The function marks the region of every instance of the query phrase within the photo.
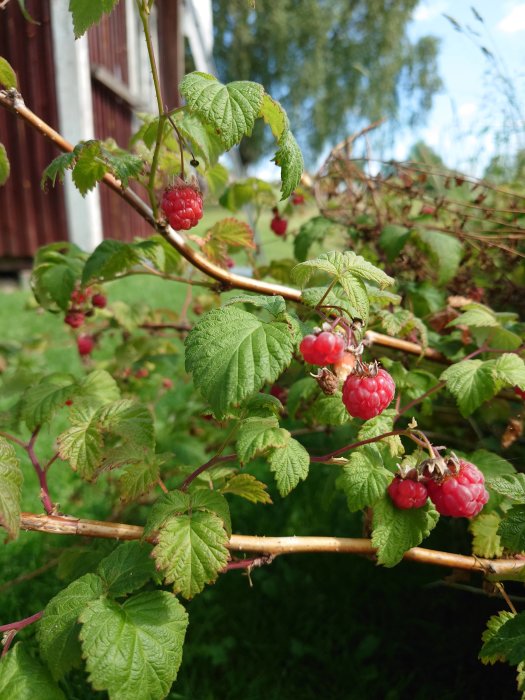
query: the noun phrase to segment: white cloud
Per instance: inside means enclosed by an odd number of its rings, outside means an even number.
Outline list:
[[[419,4],[415,11],[413,19],[416,22],[423,22],[432,20],[447,10],[448,3],[441,0],[436,1],[438,2],[430,2]]]
[[[471,102],[465,102],[458,107],[458,114],[460,118],[465,119],[469,118],[477,111],[478,107],[477,103]]]
[[[522,3],[512,8],[510,12],[497,24],[497,29],[505,33],[513,33],[525,31],[525,3]]]

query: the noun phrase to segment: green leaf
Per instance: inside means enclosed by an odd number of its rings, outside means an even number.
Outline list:
[[[463,307],[466,310],[459,316],[451,321],[446,325],[450,326],[465,325],[471,327],[479,328],[488,327],[498,327],[500,324],[493,311],[489,308],[480,304],[470,304]]]
[[[525,363],[523,359],[514,353],[506,353],[499,356],[495,361],[493,368],[493,374],[498,385],[498,389],[504,386],[517,386],[525,391]]]
[[[271,207],[275,202],[275,194],[272,186],[268,183],[260,179],[252,177],[240,182],[236,182],[227,188],[219,200],[220,205],[233,212],[237,212],[245,205],[251,202],[255,202],[260,206],[265,204]]]
[[[227,547],[228,537],[220,518],[212,513],[200,510],[191,513],[170,518],[162,527],[158,536],[158,542],[153,551],[158,567],[165,576],[165,583],[174,583],[174,593],[180,592],[185,598],[191,598],[202,590],[206,584],[214,582],[227,563],[229,556]]]
[[[0,57],[0,86],[3,86],[6,90],[13,89],[18,89],[18,85],[16,75],[13,69],[9,63],[4,57]]]
[[[282,321],[263,322],[253,315],[237,308],[227,307],[213,310],[204,315],[186,338],[186,370],[193,373],[194,383],[211,405],[217,417],[224,415],[230,407],[238,405],[246,398],[261,389],[266,382],[273,383],[291,361],[294,344],[294,340],[288,324]]]
[[[464,251],[463,244],[456,238],[450,235],[433,230],[420,229],[416,232],[419,238],[430,252],[433,260],[436,263],[438,275],[438,282],[443,284],[451,280],[455,275],[459,267]]]
[[[300,480],[305,480],[308,475],[310,462],[309,452],[296,440],[291,437],[285,446],[273,450],[268,457],[271,471],[274,473],[277,487],[281,496],[283,497],[289,494],[298,484]]]
[[[342,400],[342,395],[340,391],[332,395],[321,394],[313,403],[305,415],[319,425],[343,425],[349,421],[350,417]]]
[[[22,409],[22,417],[30,430],[34,430],[35,426],[41,425],[52,419],[56,412],[65,405],[65,401],[72,398],[76,392],[76,383],[72,375],[58,373],[48,377],[44,377],[41,382],[28,388],[23,396]]]
[[[253,238],[253,231],[249,224],[232,217],[227,217],[217,222],[208,230],[204,239],[203,251],[207,254],[218,246],[241,247],[255,249],[255,244]]]
[[[525,504],[525,474],[521,473],[515,474],[508,474],[497,477],[490,478],[487,484],[490,488],[499,494],[519,504]]]
[[[286,446],[289,440],[290,436],[289,432],[279,427],[278,419],[274,416],[264,418],[258,417],[251,417],[244,420],[241,425],[237,434],[236,451],[241,464],[244,465],[257,455],[265,453],[274,447],[282,447]]]
[[[76,389],[76,395],[84,401],[98,405],[109,403],[120,399],[120,391],[117,383],[109,373],[105,370],[94,370],[81,379],[77,384]]]
[[[106,148],[102,147],[102,154],[105,161],[113,175],[121,182],[123,187],[128,187],[130,178],[137,178],[141,173],[144,167],[144,164],[141,158],[121,149],[117,147],[110,151]]]
[[[303,288],[315,272],[324,272],[338,281],[346,292],[346,287],[352,283],[352,277],[375,282],[381,289],[394,284],[394,280],[381,270],[367,261],[362,257],[350,251],[343,253],[336,251],[332,251],[323,254],[315,259],[300,263],[291,270],[292,278]]]
[[[494,631],[491,630],[491,637],[485,643],[480,652],[480,659],[485,662],[492,663],[497,660],[503,661],[504,660],[513,665],[515,665],[525,660],[525,613],[522,612],[506,620],[500,626],[496,623]]]
[[[52,679],[48,671],[36,660],[30,654],[22,643],[17,643],[0,661],[0,698],[16,700],[33,700],[37,699],[48,700],[66,700],[65,696]]]
[[[97,183],[102,179],[108,170],[106,164],[100,160],[101,152],[100,142],[92,141],[85,143],[78,153],[76,162],[73,168],[72,175],[73,182],[83,197],[94,188]]]
[[[52,184],[55,187],[57,176],[60,182],[63,182],[67,170],[72,168],[76,158],[76,152],[68,152],[70,153],[65,153],[58,156],[46,167],[42,175],[41,182],[41,187],[45,190],[48,178]]]
[[[277,398],[270,394],[259,393],[250,397],[243,405],[240,410],[244,415],[245,411],[249,417],[258,416],[265,418],[269,416],[279,416],[283,410],[283,406]]]
[[[407,510],[397,509],[387,495],[377,502],[374,507],[372,543],[377,549],[378,564],[379,563],[391,568],[401,561],[405,552],[421,543],[430,533],[439,519],[439,515],[433,505],[429,501],[423,508]]]
[[[186,513],[190,507],[190,495],[180,490],[174,490],[163,496],[156,501],[150,509],[144,530],[144,536],[148,537],[163,526],[167,520],[174,516]]]
[[[304,162],[302,154],[296,140],[291,131],[287,129],[280,138],[278,144],[279,147],[274,158],[275,163],[281,168],[281,191],[282,195],[281,200],[290,197],[294,190],[299,185],[304,168]]]
[[[359,430],[357,437],[359,441],[364,440],[391,432],[394,428],[394,419],[396,415],[395,409],[386,409],[383,413],[373,418],[366,421]],[[390,453],[392,457],[398,457],[404,454],[404,449],[399,435],[394,435],[383,439],[378,445],[384,444],[388,446]]]
[[[223,495],[227,493],[241,497],[253,503],[272,503],[270,496],[267,492],[267,485],[257,480],[256,477],[250,474],[236,474],[228,480],[220,490]]]
[[[493,397],[497,390],[493,374],[494,361],[464,360],[447,368],[441,375],[440,380],[446,381],[447,387],[456,398],[461,414],[466,417],[472,413],[487,400]]]
[[[78,665],[81,659],[81,650],[78,638],[80,627],[77,620],[89,601],[95,600],[105,593],[104,584],[100,577],[93,573],[89,573],[74,581],[66,588],[58,593],[46,606],[43,616],[38,624],[37,634],[40,652],[55,679],[60,679],[72,668]]]
[[[379,244],[386,253],[389,262],[394,261],[403,248],[410,234],[410,230],[405,227],[391,224],[384,227],[381,232],[379,240]]]
[[[132,464],[125,468],[118,482],[121,497],[125,502],[134,501],[144,494],[148,493],[157,482],[160,475],[160,467],[161,461],[156,455],[152,459],[148,459]]]
[[[110,13],[119,0],[70,0],[69,5],[69,10],[72,15],[75,38],[78,39],[93,25],[100,21],[104,13]]]
[[[140,588],[149,580],[155,577],[155,567],[151,555],[152,547],[146,543],[131,541],[119,545],[114,551],[101,561],[97,569],[97,573],[104,583],[109,595],[116,598],[127,595]]]
[[[301,225],[298,233],[295,237],[293,242],[294,248],[294,256],[301,263],[307,259],[308,253],[312,245],[316,243],[321,243],[330,235],[337,233],[342,234],[345,228],[322,216],[317,216],[310,219]]]
[[[514,474],[516,470],[511,463],[503,458],[499,455],[485,450],[478,450],[468,455],[468,461],[476,465],[483,473],[487,481],[491,483],[495,477]]]
[[[95,690],[106,690],[112,700],[136,700],[140,699],[161,700],[166,697],[172,684],[176,677],[182,660],[182,650],[188,622],[187,613],[174,595],[165,591],[149,591],[131,597],[121,605],[104,597],[91,602],[81,616],[82,629],[80,635],[90,682]]]
[[[344,467],[341,482],[342,488],[346,495],[349,509],[353,512],[373,505],[385,495],[388,486],[392,480],[392,473],[383,466],[383,462],[378,451],[364,447],[351,453],[349,464]]]
[[[213,127],[226,150],[240,142],[243,136],[250,135],[256,119],[259,115],[261,109],[264,93],[263,87],[256,83],[248,81],[236,81],[223,86],[214,76],[199,72],[194,72],[185,76],[180,84],[180,93],[185,99],[190,110],[196,113]]]
[[[525,551],[525,505],[515,505],[505,514],[505,518],[501,522],[498,531],[503,546],[513,552],[519,553]]]
[[[183,137],[192,145],[195,157],[199,160],[203,160],[207,168],[206,175],[208,178],[209,168],[217,164],[218,159],[224,150],[221,140],[211,125],[204,122],[197,116],[186,112],[176,114],[176,124]],[[153,133],[153,138],[150,147],[154,144],[156,137],[156,127]]]
[[[279,102],[270,97],[267,93],[264,93],[259,116],[263,118],[265,123],[269,125],[273,135],[276,140],[279,141],[283,134],[289,127],[289,121],[286,113]]]
[[[485,650],[486,643],[490,641],[498,632],[505,623],[514,618],[515,614],[509,611],[504,610],[493,616],[487,621],[487,626],[482,635],[482,640],[485,644],[480,653],[479,657],[483,664],[493,664],[499,661],[505,661],[506,657],[501,652],[497,651],[487,654]]]
[[[313,287],[306,289],[302,292],[301,299],[303,303],[311,307],[316,307],[323,298],[323,305],[338,307],[347,312],[351,318],[360,318],[366,326],[368,322],[369,316],[369,296],[365,285],[360,279],[349,279],[347,284],[348,294],[341,287],[335,287],[326,294],[328,288],[324,287]]]
[[[4,185],[9,177],[10,171],[10,166],[6,150],[3,144],[0,143],[0,186]]]
[[[133,268],[139,262],[139,256],[137,252],[131,245],[115,240],[105,240],[96,248],[86,262],[84,268],[82,278],[82,283],[85,287],[90,281],[105,281],[113,279]]]
[[[286,304],[283,297],[278,295],[270,297],[268,296],[243,294],[229,299],[224,303],[224,307],[234,304],[240,303],[247,304],[267,310],[271,314],[275,317],[282,316],[286,311]]]
[[[480,514],[469,523],[469,529],[473,536],[473,545],[472,550],[475,555],[482,557],[490,558],[501,557],[503,553],[503,549],[500,536],[498,534],[498,528],[502,518],[496,513]]]
[[[77,276],[75,269],[67,262],[63,264],[50,263],[46,264],[41,264],[33,268],[31,282],[33,291],[38,302],[45,308],[54,310],[55,306],[64,311],[68,309],[70,305],[71,294],[75,287]]]
[[[21,498],[21,494],[23,478],[16,452],[9,442],[4,438],[0,436],[0,523],[6,530],[10,539],[14,539],[18,537],[20,526]]]
[[[99,425],[97,413],[87,406],[73,407],[70,413],[71,427],[58,436],[57,440],[60,459],[70,462],[72,469],[78,472],[82,477],[88,480],[92,479],[102,458],[103,450],[103,437]]]
[[[228,536],[231,536],[232,531],[230,511],[227,499],[220,493],[207,489],[199,489],[192,492],[190,496],[190,510],[200,510],[210,512],[218,516],[222,522]]]
[[[130,399],[123,399],[104,406],[98,410],[97,415],[101,428],[126,440],[126,446],[154,449],[155,437],[153,417],[147,406]]]

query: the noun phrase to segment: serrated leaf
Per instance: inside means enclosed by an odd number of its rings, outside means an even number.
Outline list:
[[[232,304],[242,303],[265,309],[275,317],[279,317],[286,312],[286,304],[282,296],[277,295],[272,297],[259,295],[252,295],[246,294],[228,299],[224,304],[224,308]]]
[[[13,89],[17,89],[18,85],[16,76],[15,72],[9,63],[4,57],[0,57],[0,86],[3,86],[6,90]]]
[[[52,679],[49,673],[37,660],[33,658],[22,643],[17,643],[0,661],[0,698],[16,700],[33,700],[37,699],[48,700],[66,700],[65,696]]]
[[[525,505],[516,505],[506,512],[504,519],[501,522],[498,529],[498,535],[500,536],[502,545],[511,551],[517,553],[525,551]]]
[[[42,175],[41,184],[42,189],[46,189],[47,179],[51,180],[52,185],[55,186],[57,177],[61,183],[64,180],[65,174],[68,169],[72,168],[76,158],[76,153],[70,151],[69,153],[65,153],[58,156],[46,167]]]
[[[83,144],[83,148],[79,149],[76,161],[72,171],[72,178],[75,185],[83,197],[94,188],[97,183],[101,180],[108,171],[108,167],[101,159],[101,147],[99,142],[95,141],[91,141]]]
[[[499,389],[505,386],[517,386],[525,391],[525,363],[523,359],[514,353],[506,353],[499,356],[495,361],[493,367],[493,373]]]
[[[305,480],[308,475],[310,462],[310,458],[308,452],[297,440],[290,438],[284,447],[276,448],[269,454],[268,459],[271,471],[274,473],[277,487],[281,496],[283,497],[289,494],[298,484],[300,480]]]
[[[349,421],[350,417],[342,400],[342,395],[340,391],[332,395],[327,395],[321,394],[313,403],[307,412],[306,416],[310,418],[318,425],[343,425]]]
[[[82,283],[84,286],[93,280],[104,281],[114,279],[119,275],[121,275],[136,265],[139,259],[138,253],[131,245],[115,240],[105,240],[96,248],[86,262],[84,268],[82,278]]]
[[[140,699],[159,700],[165,698],[178,672],[182,658],[182,651],[188,620],[186,612],[175,596],[165,591],[151,591],[138,594],[125,601],[122,605],[105,598],[91,602],[81,616],[82,627],[80,636],[90,682],[95,690],[106,690],[111,700],[136,700]]]
[[[486,401],[494,396],[497,390],[493,374],[494,361],[470,360],[464,360],[448,367],[440,376],[440,380],[446,381],[447,387],[456,398],[462,416],[468,416]]]
[[[154,456],[153,459],[146,460],[127,466],[124,470],[118,482],[118,484],[122,499],[127,502],[136,500],[141,496],[150,491],[153,486],[157,483],[160,475],[160,460]]]
[[[44,377],[41,382],[28,388],[23,396],[22,417],[30,430],[34,430],[35,426],[41,425],[52,419],[56,412],[64,406],[66,400],[75,395],[76,385],[73,375],[64,374],[56,374],[49,377]]]
[[[231,519],[229,505],[227,500],[221,493],[207,489],[200,489],[193,491],[190,495],[190,510],[201,510],[213,513],[219,517],[222,522],[229,538],[232,533]]]
[[[206,584],[214,582],[227,563],[229,556],[227,548],[228,537],[221,519],[215,514],[200,510],[191,513],[169,518],[161,528],[153,554],[157,563],[165,578],[165,583],[174,583],[174,593],[180,592],[185,598],[191,598],[202,590]]]
[[[4,185],[8,178],[10,173],[10,165],[4,145],[0,142],[0,186]]]
[[[386,409],[383,413],[373,418],[366,421],[359,430],[357,437],[359,441],[364,440],[391,432],[394,428],[394,421],[396,414],[395,409]],[[404,454],[404,449],[399,435],[395,435],[383,439],[380,444],[387,444],[392,457],[398,457]]]
[[[18,537],[20,526],[21,494],[23,478],[18,459],[15,451],[11,444],[4,438],[0,436],[0,523],[6,530],[10,539],[14,539]]]
[[[423,243],[426,248],[430,250],[431,256],[437,267],[438,277],[438,282],[443,284],[451,280],[458,270],[463,254],[464,248],[462,243],[456,238],[450,235],[433,230],[420,229],[417,233],[418,237]]]
[[[113,175],[122,183],[123,187],[127,187],[129,183],[129,178],[136,178],[141,174],[144,164],[141,158],[121,149],[117,149],[109,152],[106,148],[102,147],[102,151],[103,157]]]
[[[308,306],[312,307],[316,307],[323,298],[323,305],[342,308],[352,318],[357,318],[362,320],[365,325],[369,322],[369,298],[368,293],[364,284],[361,280],[354,279],[350,287],[351,291],[350,297],[341,287],[335,287],[326,294],[328,288],[324,287],[313,287],[303,290],[301,297],[301,301]]]
[[[480,514],[469,523],[469,529],[473,536],[473,545],[472,550],[475,555],[488,558],[493,558],[502,556],[503,552],[503,548],[501,544],[501,539],[498,533],[498,529],[501,519],[497,513]]]
[[[298,233],[295,237],[293,242],[294,248],[294,256],[300,262],[306,261],[309,250],[314,243],[322,243],[328,235],[338,232],[342,233],[345,228],[322,216],[317,216],[310,219],[301,226]]]
[[[391,224],[384,227],[381,232],[379,240],[380,247],[386,252],[389,263],[391,262],[399,255],[410,235],[410,230],[405,227]]]
[[[203,160],[208,169],[215,164],[224,150],[221,140],[211,125],[203,121],[195,114],[185,112],[183,113],[178,113],[176,121],[177,127],[183,136],[192,146],[194,153],[198,160]],[[156,135],[156,128],[155,130],[150,148],[155,141]]]
[[[222,244],[226,246],[235,247],[255,248],[252,228],[245,222],[230,216],[215,223],[207,232],[204,240],[205,244]]]
[[[376,283],[381,289],[393,284],[394,280],[381,270],[367,261],[362,257],[350,251],[343,253],[336,251],[321,254],[318,258],[300,263],[291,270],[292,278],[303,288],[315,272],[324,272],[338,281],[346,292],[345,285],[354,277]]]
[[[343,475],[341,479],[341,486],[346,495],[349,509],[353,512],[373,505],[384,496],[393,476],[391,472],[384,467],[382,460],[378,451],[364,447],[351,453],[349,464],[343,468]]]
[[[222,494],[229,493],[244,498],[253,503],[272,503],[270,496],[267,492],[267,485],[257,480],[256,477],[250,474],[237,474],[228,480],[220,490]]]
[[[514,474],[516,470],[512,464],[499,455],[485,450],[478,450],[468,455],[468,460],[479,468],[483,473],[487,481],[490,482],[496,477]]]
[[[101,578],[95,574],[89,573],[74,581],[57,594],[46,606],[43,616],[38,624],[37,636],[41,655],[56,680],[62,678],[70,669],[79,664],[81,657],[81,650],[78,638],[80,627],[77,621],[81,613],[89,602],[98,598],[105,593],[105,587]]]
[[[249,81],[236,81],[224,85],[211,75],[199,72],[194,72],[185,76],[180,84],[180,93],[185,99],[190,110],[196,113],[213,127],[226,150],[240,142],[243,136],[251,134],[255,120],[259,115],[264,94],[263,86]]]
[[[127,595],[140,588],[149,580],[155,577],[155,567],[151,555],[152,548],[148,543],[132,541],[121,544],[114,551],[101,561],[96,572],[103,582],[109,595],[116,598]]]
[[[514,617],[516,614],[505,610],[489,618],[487,622],[487,626],[482,635],[482,641],[485,643],[489,642],[498,632],[503,625]],[[484,653],[484,646],[479,655],[480,660],[485,664],[493,664],[499,661],[506,661],[505,656],[496,650],[491,654]]]
[[[289,121],[286,113],[279,102],[270,97],[267,93],[264,93],[259,116],[263,118],[266,124],[268,124],[275,139],[279,141],[283,134],[289,127]]]
[[[70,411],[70,419],[73,425],[57,437],[58,449],[60,458],[70,463],[73,470],[78,471],[82,478],[89,480],[93,478],[96,468],[102,459],[103,449],[103,439],[96,411],[85,406],[79,406]]]
[[[480,304],[471,304],[464,307],[466,310],[456,318],[449,322],[447,325],[450,326],[464,325],[477,328],[490,327],[498,327],[500,324],[494,313],[491,309]]]
[[[128,447],[132,446],[153,449],[155,440],[153,417],[147,406],[130,399],[123,399],[101,407],[96,414],[101,428],[124,439]]]
[[[154,532],[158,530],[172,517],[186,513],[190,507],[190,495],[185,492],[178,490],[174,490],[158,499],[149,510],[148,516],[144,530],[144,536],[148,537]]]
[[[525,660],[525,613],[522,612],[506,620],[493,631],[491,629],[491,637],[485,643],[480,652],[480,659],[492,663],[497,660],[503,661],[504,660],[511,664],[515,665]]]
[[[237,308],[227,307],[213,310],[204,315],[186,338],[186,370],[193,373],[194,383],[211,405],[217,417],[221,417],[229,408],[240,404],[244,399],[261,389],[266,382],[273,383],[291,361],[294,344],[292,334],[287,323],[282,321],[263,322],[253,315]]]
[[[70,0],[69,5],[69,10],[72,15],[75,38],[78,39],[93,25],[100,21],[104,13],[110,13],[119,0]]]
[[[77,278],[76,271],[68,264],[49,263],[37,265],[32,272],[31,282],[33,291],[38,302],[45,308],[51,308],[53,311],[55,306],[64,311],[68,309],[70,305],[71,294],[74,290]]]
[[[109,373],[105,370],[94,370],[84,377],[77,383],[76,390],[77,394],[82,400],[99,404],[109,403],[120,399],[120,390],[117,383]]]
[[[257,416],[248,418],[243,421],[238,431],[236,445],[236,450],[240,463],[244,465],[257,455],[267,453],[271,448],[278,447],[284,447],[288,442],[290,435],[288,431],[280,428],[277,418],[274,416],[263,418]]]
[[[279,400],[274,396],[270,394],[258,393],[248,399],[240,410],[243,413],[247,413],[249,417],[258,416],[264,418],[270,416],[278,417],[281,413],[283,409],[283,406]]]
[[[300,183],[302,174],[304,169],[304,162],[302,154],[295,138],[290,130],[286,129],[277,143],[279,147],[274,157],[274,161],[281,169],[281,200],[288,198]]]
[[[377,549],[377,562],[391,568],[401,561],[406,551],[418,545],[428,536],[439,520],[439,515],[433,505],[429,501],[423,508],[407,510],[403,510],[396,508],[389,497],[385,495],[381,500],[377,501],[374,506],[372,543]]]
[[[219,203],[225,208],[233,212],[237,212],[245,205],[251,202],[255,202],[260,206],[266,203],[270,208],[275,202],[275,194],[271,185],[263,180],[252,177],[243,181],[234,183],[228,187],[220,198]]]
[[[499,494],[516,502],[519,504],[525,504],[525,474],[521,473],[509,474],[491,478],[488,480],[487,485]]]

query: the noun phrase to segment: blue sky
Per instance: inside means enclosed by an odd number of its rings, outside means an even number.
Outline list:
[[[395,158],[406,157],[408,146],[420,137],[436,150],[450,166],[467,168],[471,172],[480,171],[496,151],[515,149],[518,142],[515,136],[507,146],[498,142],[498,133],[509,134],[509,129],[505,127],[504,113],[509,101],[504,95],[503,81],[495,76],[490,63],[484,56],[480,48],[464,33],[458,33],[443,15],[447,14],[480,35],[473,39],[495,55],[502,73],[510,79],[515,93],[525,113],[525,3],[518,0],[478,0],[472,3],[465,0],[422,0],[416,10],[410,32],[412,37],[430,34],[440,37],[439,69],[444,85],[443,91],[435,99],[433,109],[424,127],[401,135],[394,150]],[[525,133],[525,125],[516,117],[516,130]],[[473,14],[471,6],[483,17],[483,24]]]

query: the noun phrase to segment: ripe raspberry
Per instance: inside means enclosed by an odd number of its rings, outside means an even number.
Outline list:
[[[435,212],[435,207],[431,205],[426,204],[422,206],[421,210],[421,214],[428,215],[433,215]]]
[[[105,308],[107,304],[107,299],[105,295],[101,294],[94,294],[91,301],[93,306],[99,308]]]
[[[516,386],[515,385],[514,390],[515,394],[521,398],[523,400],[525,400],[525,390],[520,389],[520,387]]]
[[[304,195],[297,193],[292,193],[292,204],[295,205],[299,205],[304,204],[305,200],[305,199]]]
[[[87,335],[82,335],[77,338],[77,346],[79,354],[82,356],[90,355],[94,348],[95,344],[94,337]]]
[[[424,506],[427,500],[428,496],[427,488],[423,483],[415,481],[411,479],[404,479],[397,475],[389,485],[387,490],[394,504],[397,508],[404,509],[420,508]]]
[[[368,376],[349,375],[344,382],[342,399],[345,406],[351,416],[367,420],[380,414],[392,401],[395,391],[395,384],[390,374],[383,369],[378,369],[376,376]]]
[[[282,218],[278,215],[275,215],[271,221],[270,226],[272,230],[276,235],[281,236],[285,235],[287,228],[288,223],[286,219]]]
[[[300,351],[303,356],[304,360],[310,364],[319,365],[331,364],[341,359],[344,353],[345,341],[341,335],[324,331],[317,335],[310,334],[304,337],[300,345]]]
[[[85,303],[87,298],[86,294],[80,290],[74,290],[71,294],[71,298],[70,296],[71,302],[75,305],[81,305]]]
[[[69,325],[73,328],[78,328],[83,325],[85,318],[85,314],[80,311],[69,311],[66,315],[64,319],[65,323]]]
[[[144,378],[149,376],[149,370],[145,367],[143,367],[138,369],[135,373],[135,378],[139,379]]]
[[[168,390],[172,389],[173,387],[173,382],[171,378],[166,377],[162,379],[162,387]]]
[[[197,225],[198,221],[203,217],[203,205],[202,196],[199,190],[194,186],[186,183],[180,178],[175,185],[166,189],[163,194],[161,202],[161,209],[168,219],[170,226],[176,230],[187,230]]]
[[[446,476],[440,483],[431,479],[427,483],[428,494],[440,514],[453,517],[473,517],[479,513],[488,500],[489,495],[484,486],[484,477],[481,471],[473,464],[459,459],[460,468],[458,473]]]

